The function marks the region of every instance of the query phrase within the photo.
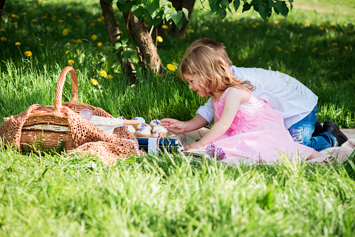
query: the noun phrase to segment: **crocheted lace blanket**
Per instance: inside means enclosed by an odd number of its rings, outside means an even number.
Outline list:
[[[117,127],[113,135],[108,134],[67,107],[63,106],[61,109],[61,113],[68,118],[68,138],[66,151],[73,153],[74,150],[81,153],[96,155],[100,158],[101,161],[108,165],[116,165],[117,159],[124,159],[131,155],[140,155],[138,148],[138,143],[134,136],[124,127]],[[5,145],[13,144],[17,149],[21,149],[21,137],[22,127],[33,111],[54,111],[53,106],[47,106],[36,104],[34,104],[18,115],[12,116],[0,126],[0,135]]]

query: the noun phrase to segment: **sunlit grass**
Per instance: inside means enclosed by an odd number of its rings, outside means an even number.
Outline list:
[[[304,163],[284,161],[274,166],[232,167],[205,160],[196,160],[181,154],[137,157],[118,162],[116,167],[107,167],[96,157],[50,153],[23,153],[0,146],[0,236],[46,236],[50,235],[79,236],[257,236],[299,236],[303,235],[320,236],[351,236],[355,232],[353,163],[310,166]],[[175,40],[166,35],[157,47],[163,64],[169,69],[164,76],[154,75],[150,72],[137,70],[137,82],[132,85],[127,85],[114,50],[109,42],[98,1],[44,1],[8,1],[0,32],[0,118],[20,113],[33,104],[54,105],[56,84],[61,70],[68,65],[73,66],[78,74],[79,86],[79,101],[100,107],[117,117],[122,116],[128,118],[142,116],[147,120],[171,117],[183,120],[191,119],[197,109],[206,99],[200,98],[176,77],[176,69],[188,45],[198,38],[209,37],[225,44],[229,55],[235,65],[243,67],[259,67],[286,73],[298,79],[319,96],[319,121],[332,120],[343,127],[354,128],[355,96],[354,48],[355,32],[353,14],[326,13],[303,10],[294,8],[287,19],[274,15],[267,24],[254,13],[231,14],[223,22],[217,17],[195,8],[185,39]],[[71,79],[68,75],[63,89],[63,102],[71,99]],[[122,17],[117,13],[117,20],[122,34],[127,34]],[[352,1],[344,1],[341,12],[351,11]]]

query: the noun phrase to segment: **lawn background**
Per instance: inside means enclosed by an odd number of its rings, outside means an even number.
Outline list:
[[[159,236],[175,235],[194,236],[266,235],[297,236],[303,235],[332,236],[352,236],[355,230],[354,211],[354,181],[350,178],[343,165],[329,166],[310,166],[296,162],[283,161],[281,166],[229,167],[205,160],[198,161],[178,155],[134,157],[129,160],[119,161],[116,167],[106,167],[95,157],[47,153],[22,154],[11,149],[0,147],[0,236],[82,235]],[[135,117],[142,116],[149,120],[157,118],[170,117],[186,120],[193,118],[195,110],[206,100],[195,95],[172,71],[163,77],[141,70],[137,70],[138,80],[134,85],[127,85],[107,36],[98,1],[53,0],[49,1],[8,1],[0,33],[0,118],[20,113],[34,103],[50,105],[54,103],[55,89],[60,72],[71,60],[79,78],[79,101],[101,107],[115,116]],[[236,66],[264,68],[283,72],[297,78],[319,96],[319,122],[331,120],[346,128],[354,128],[355,97],[353,92],[355,88],[354,68],[355,8],[353,1],[300,1],[286,19],[274,14],[267,24],[255,13],[234,13],[222,20],[206,11],[201,11],[201,5],[196,5],[186,38],[182,40],[174,40],[167,35],[158,46],[158,51],[165,66],[170,62],[177,67],[188,45],[198,38],[209,37],[224,43],[231,59]],[[64,101],[69,101],[71,96],[71,82],[68,76],[63,94]],[[126,34],[122,18],[117,12],[117,19],[122,33]],[[99,76],[102,69],[113,78]],[[33,53],[29,58],[24,55],[27,50]],[[99,85],[93,85],[91,79],[97,80]],[[63,36],[63,29],[68,29],[68,34]]]

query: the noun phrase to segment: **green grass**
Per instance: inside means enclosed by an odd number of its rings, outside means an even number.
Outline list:
[[[172,157],[168,155],[136,157],[120,162],[114,167],[107,167],[95,157],[50,153],[36,154],[26,154],[0,146],[0,236],[173,236],[353,236],[355,231],[355,195],[352,163],[325,166],[321,165],[311,166],[302,163],[284,161],[280,166],[232,167],[205,160],[198,161],[176,154]],[[205,101],[192,91],[171,72],[162,77],[141,70],[137,71],[138,81],[130,87],[121,73],[120,66],[108,39],[98,1],[55,1],[8,1],[0,32],[0,52],[0,118],[20,113],[33,104],[53,105],[56,85],[61,70],[72,60],[79,79],[79,101],[101,107],[116,117],[122,115],[128,118],[142,115],[147,120],[166,117],[172,117],[183,120],[191,119],[199,105]],[[319,96],[319,121],[332,120],[344,128],[354,128],[355,96],[354,42],[355,38],[354,1],[308,1],[298,0],[297,5],[320,9],[316,11],[294,7],[287,19],[274,15],[267,24],[255,13],[230,14],[223,21],[196,6],[189,27],[193,32],[189,31],[184,40],[174,40],[167,35],[157,47],[164,65],[171,63],[177,66],[188,45],[198,38],[207,37],[224,42],[230,57],[236,66],[249,67],[259,67],[286,73],[298,79]],[[68,75],[63,92],[63,102],[71,99],[71,79]],[[126,35],[122,17],[116,13],[120,28]],[[105,70],[112,78],[100,77],[100,70]],[[24,55],[25,51],[32,51],[31,58]],[[62,36],[63,29],[69,29],[68,35]],[[99,82],[95,87],[91,82],[91,78]],[[90,39],[95,33],[97,40]]]

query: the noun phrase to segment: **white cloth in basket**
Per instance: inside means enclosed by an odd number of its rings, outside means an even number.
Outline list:
[[[116,118],[109,118],[97,116],[94,115],[93,117],[88,121],[92,123],[109,134],[113,134],[114,127],[115,128],[124,126],[124,123],[122,119]]]

